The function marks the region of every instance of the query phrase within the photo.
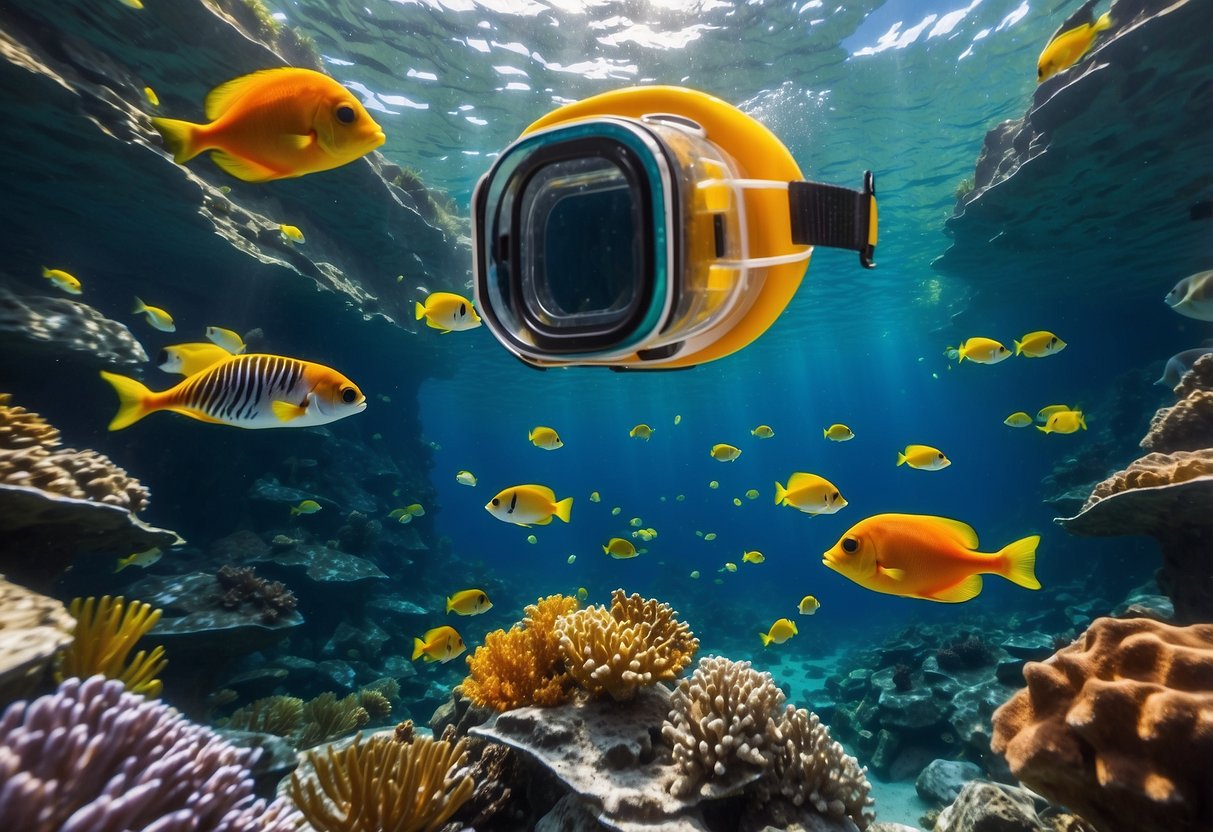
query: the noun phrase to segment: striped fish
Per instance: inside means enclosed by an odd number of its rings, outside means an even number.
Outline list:
[[[245,354],[223,359],[184,380],[169,390],[154,392],[135,379],[104,371],[100,375],[113,386],[119,397],[119,411],[109,426],[111,432],[125,428],[153,412],[167,410],[207,422],[252,429],[280,427],[307,427],[329,423],[366,409],[366,399],[360,389],[341,373],[322,365],[286,357],[262,354]]]

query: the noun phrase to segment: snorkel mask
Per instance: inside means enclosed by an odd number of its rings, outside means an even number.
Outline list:
[[[532,124],[479,181],[473,197],[476,304],[486,324],[505,347],[531,366],[605,365],[618,369],[666,369],[692,366],[720,358],[746,346],[769,327],[790,301],[805,274],[814,245],[858,250],[861,264],[870,269],[877,236],[877,210],[870,171],[860,191],[807,182],[787,149],[766,127],[722,100],[688,89],[659,86],[623,89],[564,106]]]

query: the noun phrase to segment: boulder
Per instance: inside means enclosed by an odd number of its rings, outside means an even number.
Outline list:
[[[967,784],[961,791],[954,802],[942,811],[937,819],[934,832],[1046,832],[1052,828],[1040,820],[1036,812],[1034,795],[1025,789],[983,781],[975,781]]]
[[[937,806],[947,806],[955,801],[966,784],[981,777],[983,772],[977,765],[964,761],[936,759],[924,768],[915,782],[917,793],[924,801]]]

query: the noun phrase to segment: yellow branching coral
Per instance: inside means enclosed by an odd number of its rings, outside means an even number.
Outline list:
[[[691,662],[699,644],[686,623],[676,620],[676,610],[653,599],[643,600],[636,593],[629,597],[620,589],[613,591],[610,610],[597,605],[559,618],[556,625],[569,673],[578,684],[594,695],[608,695],[618,702],[632,699],[639,687],[672,680]]]
[[[224,727],[239,730],[269,733],[282,737],[288,737],[299,728],[303,718],[304,700],[295,697],[276,695],[256,700],[236,710],[222,723]]]
[[[305,703],[301,712],[302,723],[292,739],[296,746],[304,748],[330,741],[349,734],[369,724],[370,714],[361,704],[358,694],[351,694],[339,700],[333,692],[325,692]]]
[[[349,746],[339,752],[330,748],[323,754],[311,751],[308,756],[315,774],[305,777],[297,771],[291,774],[290,796],[313,827],[321,832],[433,832],[443,826],[473,792],[474,784],[471,777],[458,771],[466,763],[466,740],[453,743],[419,736],[410,743],[400,742],[389,736],[376,736],[363,744],[360,733]]]
[[[163,646],[157,646],[149,653],[142,649],[128,661],[129,654],[139,640],[151,630],[160,619],[161,610],[152,608],[149,604],[133,601],[128,604],[122,597],[103,596],[99,599],[91,597],[73,599],[69,611],[76,620],[74,641],[60,656],[56,677],[58,681],[73,677],[84,679],[96,674],[122,681],[131,692],[155,698],[161,694],[162,682],[155,677],[167,666]]]
[[[524,620],[507,631],[499,630],[487,634],[484,645],[467,658],[470,673],[461,686],[462,693],[476,704],[502,711],[531,705],[552,706],[567,701],[572,683],[564,667],[564,659],[556,629],[556,622],[560,617],[576,610],[579,604],[575,597],[552,595],[526,607]]]

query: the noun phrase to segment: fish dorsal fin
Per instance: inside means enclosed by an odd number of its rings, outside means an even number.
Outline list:
[[[240,158],[219,150],[215,150],[210,153],[212,161],[225,172],[243,181],[254,182],[266,181],[281,176],[278,171],[248,159]]]
[[[974,574],[953,585],[925,596],[929,599],[947,603],[960,603],[970,600],[980,594],[983,584],[981,576]]]
[[[947,535],[969,549],[974,550],[978,547],[978,536],[974,529],[966,523],[948,518],[935,516],[930,519]]]
[[[798,472],[791,475],[785,490],[790,492],[803,487],[811,486],[820,482],[820,478],[813,474],[801,472]]]
[[[530,485],[528,488],[541,495],[554,504],[556,501],[556,496],[554,491],[549,487],[541,485]]]
[[[210,120],[216,120],[232,107],[235,102],[248,93],[276,80],[282,80],[287,76],[299,72],[295,67],[278,67],[258,71],[231,80],[213,89],[206,97],[204,106],[206,117]]]
[[[1100,0],[1087,0],[1081,6],[1064,21],[1048,40],[1050,44],[1064,33],[1084,25],[1094,25],[1094,9]]]

